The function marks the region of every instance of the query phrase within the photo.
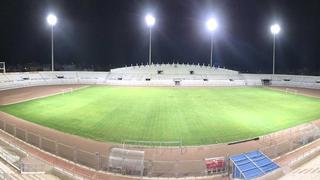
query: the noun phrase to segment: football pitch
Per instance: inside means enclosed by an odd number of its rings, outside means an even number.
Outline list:
[[[120,143],[124,140],[159,141],[182,141],[182,145],[200,145],[227,142],[250,138],[288,128],[320,118],[320,99],[263,88],[244,87],[234,88],[196,88],[128,87],[94,86],[67,93],[0,107],[0,111],[6,112],[22,119],[64,132],[101,141],[107,141]]]

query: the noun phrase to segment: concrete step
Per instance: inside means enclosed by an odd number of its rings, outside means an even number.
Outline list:
[[[21,176],[27,180],[58,180],[60,179],[52,175],[48,174],[31,174],[27,175],[23,175]]]
[[[15,180],[27,180],[21,176],[21,175],[16,173],[12,173],[11,175],[10,173],[10,177]]]

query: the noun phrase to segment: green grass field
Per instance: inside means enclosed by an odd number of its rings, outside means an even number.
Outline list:
[[[120,142],[125,139],[153,141],[169,141],[182,140],[183,145],[194,145],[220,143],[239,140],[265,134],[294,126],[320,118],[320,99],[298,95],[288,94],[284,92],[262,88],[167,88],[119,87],[98,86],[83,89],[66,94],[62,94],[16,104],[0,107],[0,111],[6,112],[13,115],[38,124],[72,134],[103,141]]]

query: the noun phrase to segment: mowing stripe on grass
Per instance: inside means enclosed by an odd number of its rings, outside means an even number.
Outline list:
[[[245,87],[237,88],[172,88],[140,87],[121,87],[97,86],[83,89],[62,95],[62,94],[15,104],[0,107],[0,110],[26,120],[51,128],[68,133],[103,141],[120,142],[125,139],[151,141],[182,141],[183,145],[192,145],[209,144],[234,141],[250,138],[291,127],[320,118],[320,99],[299,95],[295,95],[269,89]]]

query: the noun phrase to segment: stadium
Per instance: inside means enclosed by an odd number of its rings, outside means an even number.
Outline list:
[[[239,154],[258,150],[269,158],[275,159],[279,158],[278,162],[289,153],[317,140],[320,136],[319,122],[320,94],[320,79],[316,76],[255,74],[244,74],[236,71],[202,65],[178,64],[154,64],[150,65],[140,65],[113,69],[109,72],[91,72],[79,71],[1,73],[1,115],[0,128],[10,135],[46,153],[83,166],[101,171],[103,178],[103,171],[127,175],[153,177],[218,177],[231,171],[229,158]],[[221,162],[210,169],[208,162]],[[278,165],[269,164],[265,169],[278,167]]]
[[[236,1],[175,1],[169,2],[143,1],[91,2],[79,1],[32,1],[15,3],[1,2],[1,12],[13,22],[3,20],[4,28],[0,28],[0,54],[0,179],[9,180],[108,179],[116,180],[155,179],[252,180],[279,180],[320,179],[320,81],[317,43],[312,30],[319,27],[308,25],[301,42],[301,27],[284,23],[276,14],[265,28],[263,17],[267,14],[274,14],[273,8],[266,8],[270,1],[257,3],[241,1],[241,8]],[[289,22],[292,17],[300,12],[289,13],[289,9],[304,9],[306,13],[316,5],[308,3],[288,4],[281,2],[273,3],[282,5],[283,18]],[[45,19],[49,31],[34,27],[37,18],[42,18],[49,11]],[[143,21],[143,30],[137,28],[137,19]],[[301,20],[308,24],[310,16],[301,16]],[[269,36],[262,37],[259,31],[268,30]],[[244,33],[253,23],[256,27]],[[141,19],[141,9],[146,9]],[[196,30],[202,35],[196,37]],[[159,8],[145,7],[151,5]]]

